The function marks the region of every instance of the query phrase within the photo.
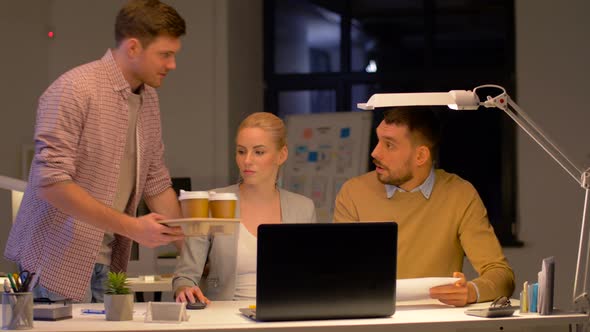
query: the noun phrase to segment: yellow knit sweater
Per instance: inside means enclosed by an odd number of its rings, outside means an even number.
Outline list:
[[[378,181],[375,171],[348,180],[342,187],[336,199],[334,218],[335,222],[364,221],[394,221],[398,223],[398,245],[397,278],[408,278],[452,276],[454,271],[462,271],[463,260],[465,253],[479,275],[474,281],[479,291],[479,301],[489,301],[501,295],[511,296],[514,289],[514,274],[502,252],[501,248],[487,217],[487,212],[475,188],[468,182],[456,175],[440,170],[436,170],[434,187],[430,198],[426,199],[421,192],[396,192],[391,199],[387,199],[385,186]]]

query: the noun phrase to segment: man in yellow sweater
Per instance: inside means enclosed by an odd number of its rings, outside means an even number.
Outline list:
[[[454,276],[462,279],[451,285],[435,287],[430,290],[430,296],[444,303],[456,306],[463,306],[469,303],[489,301],[499,296],[511,296],[514,289],[514,274],[507,262],[487,216],[487,212],[475,188],[467,181],[455,175],[433,167],[440,136],[440,124],[432,111],[406,108],[396,108],[384,111],[384,119],[377,128],[378,143],[371,155],[376,166],[376,170],[349,180],[343,185],[336,199],[334,217],[335,222],[394,221],[398,223],[398,249],[397,278],[408,278]],[[465,253],[479,275],[468,283],[461,272]]]

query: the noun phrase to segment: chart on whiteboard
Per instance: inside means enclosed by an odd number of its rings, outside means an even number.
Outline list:
[[[290,115],[286,119],[288,135],[289,156],[285,164],[282,175],[282,186],[286,189],[306,196],[312,199],[315,205],[318,221],[331,223],[335,197],[343,183],[350,178],[367,172],[368,168],[372,114],[371,112],[339,112],[329,113]]]

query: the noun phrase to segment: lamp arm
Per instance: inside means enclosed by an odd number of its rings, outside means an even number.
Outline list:
[[[488,97],[481,105],[487,108],[494,107],[502,109],[522,129],[578,183],[582,188],[586,189],[590,186],[582,170],[573,163],[562,151],[534,122],[508,95],[503,88],[494,85],[504,91],[496,97]],[[478,88],[490,86],[480,86]]]
[[[590,199],[590,168],[584,171],[578,168],[561,150],[556,144],[552,142],[525,112],[510,98],[502,87],[493,85],[485,85],[477,88],[486,87],[493,87],[501,89],[502,93],[495,97],[487,97],[487,100],[479,104],[487,108],[494,107],[501,109],[513,120],[548,154],[571,176],[576,180],[585,191],[585,197],[580,234],[580,238],[574,283],[573,294],[573,303],[576,309],[590,315],[590,297],[588,293],[588,278],[590,263],[590,239],[587,228],[587,210]],[[585,258],[583,262],[584,253],[585,251]],[[583,280],[582,284],[579,283]]]
[[[576,273],[574,281],[573,296],[573,305],[578,311],[586,313],[590,315],[590,298],[588,294],[588,276],[590,264],[590,237],[588,236],[587,225],[587,209],[590,198],[590,191],[587,187],[585,190],[585,198],[583,210],[581,230],[580,231],[580,238],[576,268]],[[584,251],[585,247],[586,254],[584,262],[582,263],[582,254]],[[587,178],[590,173],[590,170],[586,170],[583,175]],[[583,283],[581,287],[579,282],[583,275]],[[582,264],[585,267],[581,268]]]

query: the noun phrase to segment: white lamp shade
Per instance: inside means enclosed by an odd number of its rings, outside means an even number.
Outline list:
[[[461,90],[453,90],[449,92],[449,93],[454,101],[453,103],[448,104],[448,107],[455,110],[477,110],[480,104],[479,99],[475,93],[471,91]]]
[[[475,110],[479,107],[480,103],[479,99],[474,92],[465,90],[455,90],[448,92],[420,93],[399,93],[377,94],[372,95],[367,103],[359,103],[356,107],[366,110],[372,110],[378,107],[411,106],[445,106],[457,110]]]

